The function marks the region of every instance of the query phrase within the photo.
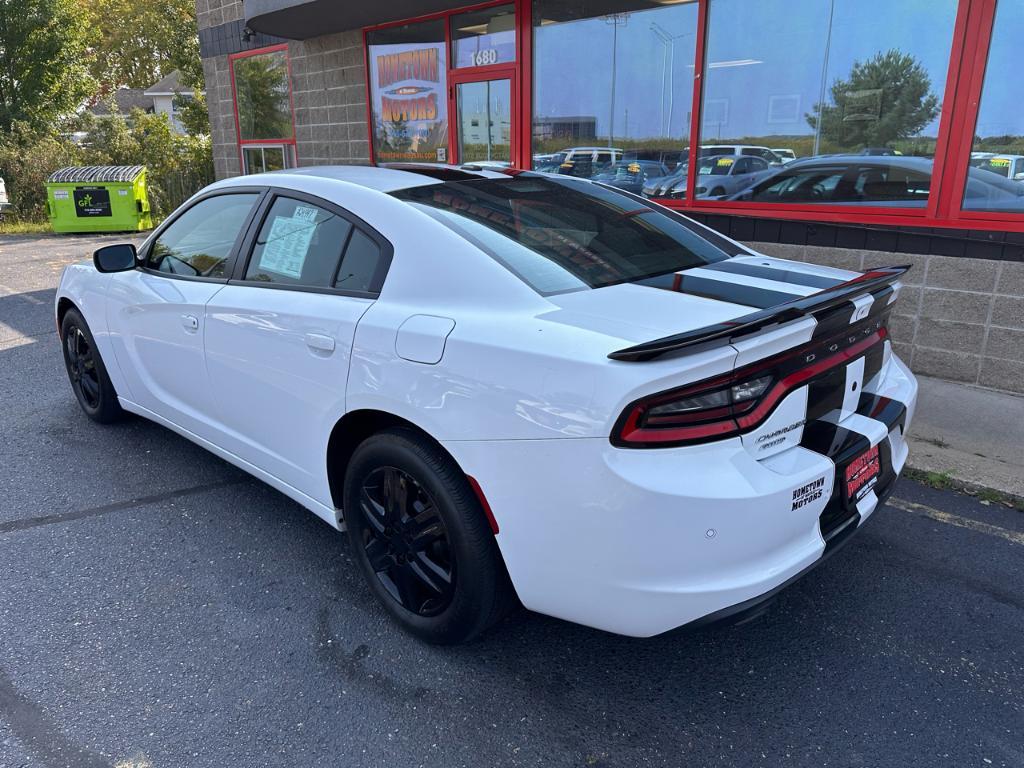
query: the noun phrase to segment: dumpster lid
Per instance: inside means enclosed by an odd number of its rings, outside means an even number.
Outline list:
[[[48,179],[48,183],[119,182],[129,183],[133,182],[146,170],[144,165],[132,165],[130,166],[101,166],[67,167],[55,171]]]

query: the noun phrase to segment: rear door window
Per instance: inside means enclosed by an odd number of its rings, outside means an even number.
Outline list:
[[[245,275],[245,280],[280,285],[325,288],[333,286],[342,254],[353,228],[349,221],[335,213],[308,202],[286,197],[277,197],[273,203],[259,231]]]

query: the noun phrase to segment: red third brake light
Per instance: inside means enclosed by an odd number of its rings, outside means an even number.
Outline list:
[[[639,399],[628,406],[618,420],[612,435],[612,443],[620,447],[667,447],[717,440],[747,432],[762,423],[785,396],[814,378],[849,362],[885,340],[887,333],[882,319],[849,335],[810,343],[735,370],[731,373]]]

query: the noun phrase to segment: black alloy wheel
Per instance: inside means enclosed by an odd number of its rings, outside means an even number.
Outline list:
[[[100,404],[101,388],[94,349],[80,327],[76,326],[71,327],[64,341],[68,371],[75,394],[80,398],[89,409],[98,409]]]
[[[377,578],[389,595],[405,609],[420,616],[429,617],[442,613],[451,603],[455,587],[456,571],[448,534],[434,501],[423,487],[411,475],[395,467],[387,466],[376,469],[365,478],[361,486],[359,510],[366,525],[362,526],[362,538],[366,557]]]
[[[429,643],[452,644],[468,642],[492,627],[518,603],[489,521],[466,475],[442,446],[421,431],[404,427],[390,427],[368,437],[360,443],[345,466],[343,512],[351,549],[369,588],[391,617],[410,633]]]
[[[80,312],[75,307],[66,311],[61,321],[60,332],[64,362],[73,391],[83,411],[92,419],[100,423],[111,423],[123,418],[124,414],[92,334]]]

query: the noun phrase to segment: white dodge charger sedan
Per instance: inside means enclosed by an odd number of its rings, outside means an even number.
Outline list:
[[[879,507],[904,464],[917,383],[892,350],[886,327],[905,267],[857,273],[764,257],[664,207],[589,180],[527,172],[407,166],[313,168],[222,180],[190,199],[142,243],[101,248],[90,263],[67,267],[57,293],[56,312],[67,370],[80,407],[99,423],[129,411],[164,425],[282,491],[347,535],[371,589],[402,626],[429,642],[454,643],[476,637],[515,605],[617,633],[646,637],[688,624],[749,616],[838,547]]]

